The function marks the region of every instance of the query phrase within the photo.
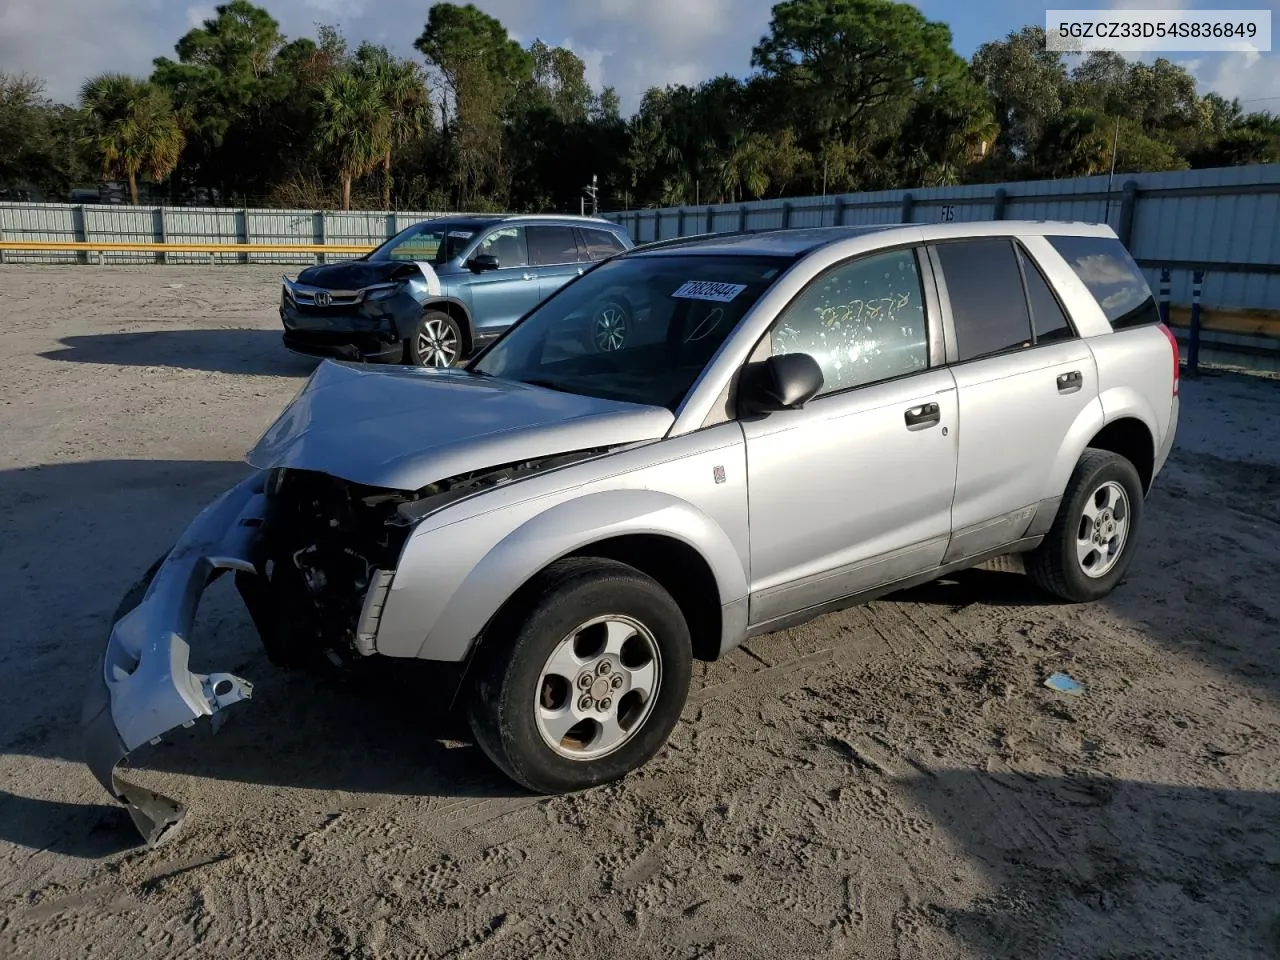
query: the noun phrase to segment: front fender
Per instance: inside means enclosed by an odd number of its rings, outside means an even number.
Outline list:
[[[516,590],[547,565],[592,543],[620,536],[642,534],[667,536],[696,549],[707,562],[717,582],[721,605],[738,601],[748,593],[748,577],[738,551],[722,527],[700,509],[675,496],[653,490],[621,489],[592,493],[551,506],[530,503],[480,515],[415,536],[406,547],[382,615],[377,643],[379,653],[455,662],[463,660],[483,628]],[[515,510],[529,514],[512,523]]]

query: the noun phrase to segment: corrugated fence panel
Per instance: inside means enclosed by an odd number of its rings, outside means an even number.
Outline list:
[[[1129,249],[1143,263],[1172,262],[1172,298],[1177,304],[1191,301],[1192,263],[1207,264],[1202,302],[1217,307],[1280,310],[1280,227],[1280,163],[1215,169],[1116,175],[1108,195],[1108,175],[1073,179],[922,188],[815,197],[762,200],[714,208],[712,231],[776,229],[784,225],[799,228],[833,224],[860,226],[903,222],[905,196],[911,197],[906,219],[914,223],[986,221],[995,218],[997,191],[1005,191],[1004,219],[1106,222],[1124,236],[1125,185],[1132,182],[1138,191],[1133,199]],[[628,229],[637,243],[707,232],[706,208],[675,208],[604,214]],[[1158,266],[1143,266],[1154,289],[1159,279]],[[1229,269],[1214,270],[1213,264],[1227,264]]]
[[[1210,264],[1204,285],[1204,303],[1213,306],[1280,309],[1280,228],[1280,164],[1116,176],[1108,200],[1106,175],[1075,179],[923,188],[679,208],[652,209],[604,214],[627,229],[637,243],[721,231],[899,223],[904,217],[904,197],[911,197],[906,213],[911,222],[974,221],[995,218],[997,191],[1004,191],[1004,218],[1107,222],[1123,235],[1126,183],[1133,183],[1138,191],[1133,205],[1129,246],[1155,284],[1160,260],[1180,264],[1172,272],[1173,300],[1186,303],[1190,297],[1192,263]],[[127,241],[262,244],[340,244],[372,247],[411,224],[447,214],[433,211],[392,212],[132,207],[120,205],[90,205],[4,203],[0,205],[0,237],[8,240],[115,242]],[[184,254],[105,254],[106,263],[224,263],[249,262],[301,266],[325,259],[324,255],[275,253]],[[97,263],[104,255],[94,252],[4,252],[4,262]],[[1214,264],[1235,264],[1231,270],[1213,270]]]
[[[81,239],[81,207],[69,205],[24,204],[0,204],[0,235],[10,240],[73,242]],[[83,258],[77,253],[8,252],[3,255],[5,260],[11,262],[54,263],[77,263]]]

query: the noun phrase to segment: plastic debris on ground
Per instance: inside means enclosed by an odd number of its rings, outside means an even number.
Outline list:
[[[1059,692],[1074,695],[1082,695],[1084,691],[1084,686],[1066,674],[1058,672],[1051,675],[1044,682],[1044,686]]]

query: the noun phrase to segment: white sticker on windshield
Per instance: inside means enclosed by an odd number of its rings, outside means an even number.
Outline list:
[[[424,278],[427,288],[428,294],[433,297],[441,295],[441,286],[437,275],[431,265],[422,261],[414,261]]]
[[[730,302],[745,289],[747,285],[708,281],[688,281],[670,295],[674,298],[701,300],[719,302]]]
[[[463,239],[468,239],[474,236],[474,232],[470,231],[456,230],[452,230],[448,232],[448,237]]]

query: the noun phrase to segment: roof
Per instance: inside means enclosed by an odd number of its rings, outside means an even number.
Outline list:
[[[617,231],[623,229],[617,224],[602,218],[564,214],[463,214],[443,214],[421,222],[441,223],[479,227],[514,221],[529,221],[556,224],[590,224],[596,227]]]
[[[1116,236],[1106,224],[1075,222],[1002,220],[930,224],[895,224],[759,230],[699,235],[665,240],[639,245],[626,255],[633,256],[673,254],[714,255],[743,255],[799,257],[830,244],[872,234],[883,234],[884,245],[968,237],[1045,235]]]

